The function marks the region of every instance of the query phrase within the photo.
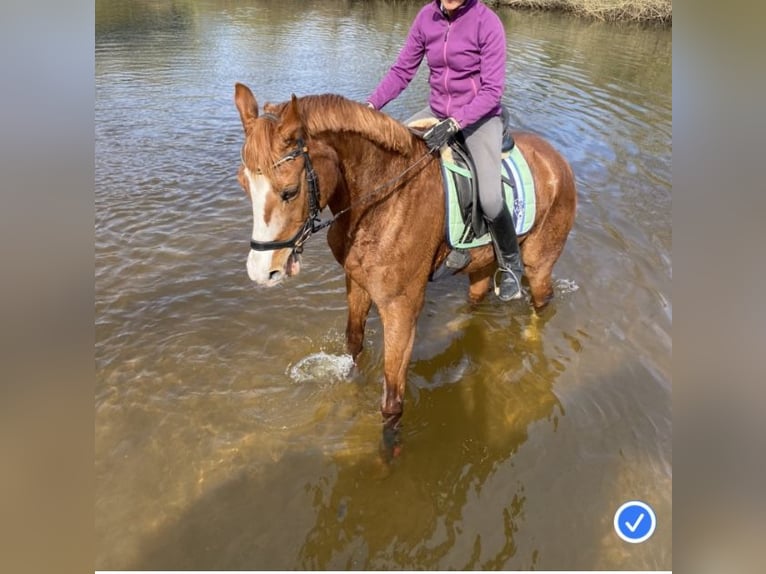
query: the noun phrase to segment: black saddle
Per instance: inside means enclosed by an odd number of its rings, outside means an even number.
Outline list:
[[[510,114],[507,108],[503,105],[502,110],[503,133],[502,146],[502,152],[508,152],[513,149],[515,142],[512,135],[511,131],[510,118]]]
[[[475,165],[461,133],[458,134],[450,146],[455,164],[468,171],[473,175],[469,178],[461,178],[456,181],[456,187],[463,220],[470,223],[471,230],[467,229],[466,241],[470,241],[487,233],[488,228],[478,201],[478,181],[476,177]],[[515,144],[511,131],[510,120],[510,114],[505,106],[502,110],[503,132],[503,137],[501,149],[501,153],[509,152]]]
[[[465,243],[469,243],[487,234],[489,230],[478,200],[478,187],[475,166],[467,147],[462,133],[458,133],[449,146],[452,153],[452,161],[460,170],[470,173],[470,177],[453,177],[452,181],[457,195],[461,218],[465,225],[461,240]],[[470,262],[470,256],[466,250],[453,248],[438,270],[432,275],[431,280],[435,280],[447,274],[457,272]],[[511,152],[515,144],[511,133],[510,120],[510,114],[504,106],[502,110],[503,134],[501,153]],[[514,187],[514,182],[508,181],[502,176],[505,183]]]

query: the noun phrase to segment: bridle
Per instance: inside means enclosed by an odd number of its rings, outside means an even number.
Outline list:
[[[308,189],[309,213],[307,218],[299,229],[290,239],[278,241],[260,241],[250,240],[250,248],[257,251],[266,251],[292,248],[294,252],[298,254],[302,253],[304,243],[313,234],[330,225],[335,219],[324,222],[320,221],[320,200],[318,180],[308,153],[308,148],[302,138],[298,138],[296,148],[274,163],[273,167],[302,156],[304,160],[304,169]],[[243,165],[245,164],[243,155],[244,145],[241,151],[241,158]]]
[[[250,248],[256,251],[267,251],[292,248],[295,253],[300,254],[303,250],[303,245],[311,235],[331,225],[342,215],[351,210],[353,204],[335,213],[333,217],[324,221],[320,220],[320,198],[318,181],[309,155],[307,146],[302,138],[297,138],[296,148],[275,162],[271,167],[274,167],[302,156],[304,160],[304,168],[308,187],[309,213],[303,224],[290,239],[278,241],[260,241],[250,240]],[[381,190],[399,181],[404,175],[426,159],[431,156],[431,152],[427,151],[398,175],[380,185],[359,199],[363,200],[376,195]],[[262,116],[274,120],[278,120],[276,115],[268,113]],[[244,144],[240,153],[242,164],[246,165],[244,161]]]

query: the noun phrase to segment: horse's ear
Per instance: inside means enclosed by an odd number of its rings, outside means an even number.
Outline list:
[[[240,83],[235,83],[235,103],[240,115],[243,126],[246,130],[249,123],[258,117],[258,107],[256,99],[249,88],[245,85]]]
[[[303,137],[305,131],[303,119],[299,108],[298,99],[295,94],[292,94],[290,103],[288,105],[282,120],[282,126],[281,128],[285,134],[294,135],[297,137]]]

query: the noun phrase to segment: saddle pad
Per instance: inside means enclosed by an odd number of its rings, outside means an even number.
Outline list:
[[[535,218],[536,204],[533,177],[526,161],[515,145],[511,151],[502,153],[501,171],[500,175],[506,203],[510,208],[518,237],[525,234],[531,229]],[[464,219],[464,211],[460,204],[457,189],[462,184],[459,180],[463,178],[472,178],[473,174],[463,166],[456,164],[449,148],[445,146],[442,150],[442,169],[445,186],[447,241],[452,248],[467,249],[491,243],[489,232],[477,237],[470,231],[471,227],[470,223]]]

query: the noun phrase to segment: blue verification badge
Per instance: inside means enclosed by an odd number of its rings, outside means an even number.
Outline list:
[[[640,543],[649,539],[655,531],[656,525],[656,517],[654,512],[650,506],[642,501],[633,500],[625,503],[619,507],[614,516],[614,527],[617,534],[622,540],[631,543]]]

